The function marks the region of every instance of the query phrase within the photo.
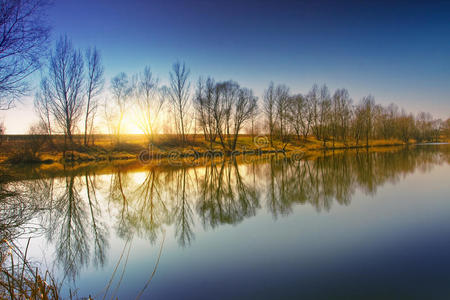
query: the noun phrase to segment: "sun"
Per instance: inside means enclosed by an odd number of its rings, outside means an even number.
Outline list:
[[[138,118],[136,114],[135,114],[130,113],[125,115],[122,121],[122,128],[121,133],[124,134],[142,134],[144,133],[139,127],[137,123]]]

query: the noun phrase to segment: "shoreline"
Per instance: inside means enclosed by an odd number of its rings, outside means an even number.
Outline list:
[[[428,142],[414,142],[406,143],[395,141],[390,141],[374,140],[368,145],[343,145],[327,146],[323,147],[323,142],[317,141],[312,142],[308,140],[300,144],[291,144],[286,143],[283,148],[271,147],[256,147],[250,148],[245,145],[233,151],[225,150],[219,148],[211,149],[202,149],[198,147],[189,146],[181,147],[172,147],[171,149],[157,150],[141,148],[140,152],[112,151],[108,151],[104,149],[99,150],[97,146],[91,147],[87,147],[83,153],[78,150],[67,150],[65,158],[62,151],[53,151],[43,152],[39,154],[39,158],[32,160],[16,161],[6,153],[2,153],[3,157],[0,161],[0,166],[32,166],[36,167],[45,166],[50,166],[56,164],[71,166],[72,165],[103,163],[111,163],[123,161],[139,161],[144,165],[150,162],[164,159],[173,160],[189,158],[193,160],[203,159],[228,158],[243,156],[247,155],[256,156],[275,154],[281,154],[285,155],[295,153],[307,156],[314,153],[341,150],[350,150],[367,149],[385,147],[402,147],[428,145],[443,145],[450,144],[450,141]]]

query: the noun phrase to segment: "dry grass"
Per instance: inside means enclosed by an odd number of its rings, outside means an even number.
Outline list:
[[[64,142],[63,136],[53,136],[51,142],[47,141],[40,146],[37,153],[29,153],[27,146],[37,139],[26,135],[16,136],[6,136],[3,143],[0,147],[0,162],[21,163],[45,162],[50,163],[77,163],[122,160],[136,160],[143,151],[148,151],[152,153],[152,157],[165,157],[175,152],[182,156],[190,156],[194,153],[207,153],[211,151],[222,151],[222,147],[218,139],[211,145],[204,140],[202,135],[188,135],[187,143],[183,144],[176,135],[157,135],[151,143],[142,135],[122,135],[119,143],[115,142],[113,137],[106,135],[95,135],[95,145],[82,146],[82,136],[76,136],[72,149],[63,156]],[[361,148],[366,147],[365,141],[360,141],[358,146],[354,140],[350,140],[346,143],[337,140],[334,144],[331,140],[324,143],[313,137],[302,140],[292,137],[287,144],[278,140],[273,141],[273,147],[270,146],[268,138],[263,136],[253,137],[249,135],[240,135],[236,147],[240,151],[252,151],[257,150],[263,152],[286,152],[299,150],[303,152],[336,149]],[[391,140],[369,140],[369,147],[404,145],[401,141],[393,139]]]
[[[58,286],[48,271],[41,274],[37,267],[33,267],[27,259],[29,240],[24,253],[19,250],[15,245],[4,239],[0,241],[1,254],[0,261],[0,299],[60,299]]]

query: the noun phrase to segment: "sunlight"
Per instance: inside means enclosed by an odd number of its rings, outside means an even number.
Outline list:
[[[123,120],[122,123],[122,127],[121,134],[143,134],[144,132],[139,128],[138,123],[138,117],[136,113],[134,112],[129,112],[129,113],[125,115]]]

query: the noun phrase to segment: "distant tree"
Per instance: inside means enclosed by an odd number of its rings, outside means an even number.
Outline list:
[[[275,104],[276,116],[277,128],[279,132],[279,137],[282,142],[287,142],[288,140],[289,132],[287,126],[288,111],[289,97],[289,88],[284,85],[278,85],[275,89]]]
[[[377,126],[377,131],[379,132],[379,136],[384,139],[390,139],[395,137],[397,128],[396,127],[396,123],[398,116],[398,108],[395,104],[391,103],[388,107],[383,107],[378,117]]]
[[[252,139],[257,135],[259,134],[258,117],[260,112],[258,105],[258,98],[257,100],[256,107],[251,114],[250,121],[250,128],[249,132],[252,138]]]
[[[446,133],[444,131],[444,122],[440,119],[435,119],[437,120],[433,120],[432,119],[431,124],[430,141],[438,142],[440,137],[442,133]]]
[[[172,71],[169,73],[170,77],[170,85],[168,89],[165,90],[168,92],[168,98],[170,101],[175,118],[175,128],[179,134],[181,138],[182,143],[185,144],[186,140],[186,131],[187,129],[190,91],[190,85],[189,80],[190,70],[186,67],[185,63],[175,62],[172,67]]]
[[[414,133],[415,127],[414,117],[410,114],[408,115],[403,109],[398,119],[397,123],[399,135],[400,138],[403,142],[408,143]]]
[[[433,125],[434,121],[433,118],[430,113],[420,112],[417,116],[415,120],[416,133],[415,138],[418,142],[425,141],[429,141],[433,140]]]
[[[309,92],[307,96],[308,101],[312,117],[311,118],[311,125],[312,131],[314,136],[319,139],[320,138],[320,134],[319,113],[319,88],[317,84],[314,84]]]
[[[300,141],[303,135],[305,139],[309,131],[309,122],[307,121],[308,117],[306,97],[300,94],[296,94],[298,95],[291,96],[289,100],[287,118],[289,122],[293,128],[298,139]]]
[[[49,33],[49,28],[46,24],[46,11],[49,5],[49,1],[45,0],[0,0],[0,110],[6,110],[12,107],[16,99],[26,93],[29,88],[25,78],[41,67],[41,62],[45,55]]]
[[[263,104],[263,113],[265,117],[267,124],[268,129],[270,146],[274,147],[273,146],[273,142],[275,129],[276,114],[275,105],[275,97],[274,92],[275,94],[275,88],[273,82],[271,82],[268,88],[264,91]]]
[[[352,126],[353,138],[355,139],[356,145],[357,146],[359,145],[359,141],[362,139],[364,131],[365,121],[365,111],[362,105],[357,105],[354,109],[354,117],[352,122]]]
[[[240,87],[238,83],[233,81],[226,81],[224,82],[220,82],[216,84],[215,93],[216,93],[214,101],[214,114],[216,122],[217,130],[218,135],[221,143],[224,149],[227,148],[232,149],[233,147],[234,139],[232,138],[234,131],[233,124],[235,124],[235,120],[236,106],[238,103],[240,95]]]
[[[447,119],[447,120],[443,122],[442,126],[442,130],[445,137],[448,139],[450,138],[450,118]]]
[[[239,133],[245,123],[250,119],[254,112],[257,108],[257,98],[253,94],[252,90],[245,88],[240,89],[238,99],[235,105],[233,116],[233,129],[234,135],[232,139],[232,144],[231,149],[233,152],[236,148],[237,141]]]
[[[352,110],[351,105],[352,101],[347,90],[345,89],[339,89],[335,91],[332,100],[332,125],[333,147],[335,140],[339,137],[343,141],[346,146],[347,143],[347,138],[350,125]]]
[[[318,117],[316,123],[316,128],[317,126],[316,133],[317,133],[316,137],[323,141],[323,145],[325,146],[330,132],[331,110],[331,98],[328,87],[324,84],[320,89],[319,93],[318,110]]]
[[[110,138],[110,142],[112,143],[117,140],[117,127],[116,129],[117,123],[117,113],[116,109],[112,106],[108,100],[109,99],[104,99],[104,100],[101,106],[102,107],[103,115],[103,121]]]
[[[157,129],[159,116],[166,98],[158,91],[158,79],[153,76],[150,67],[147,66],[142,73],[139,74],[137,78],[136,94],[137,107],[139,111],[138,114],[138,125],[141,129],[149,142],[152,142]]]
[[[375,100],[373,96],[371,95],[363,97],[360,104],[363,114],[364,118],[363,133],[366,140],[366,147],[370,146],[369,145],[369,140],[372,136],[373,132],[373,125],[375,113],[374,112],[375,105],[375,101]]]
[[[120,137],[122,122],[126,112],[128,103],[131,95],[133,91],[133,85],[129,82],[127,74],[122,72],[116,76],[111,79],[111,90],[114,100],[115,107],[118,111],[117,124],[115,128],[117,141],[118,143],[120,141]]]
[[[71,143],[73,143],[73,134],[76,126],[83,112],[84,97],[83,90],[84,77],[83,76],[84,67],[82,55],[80,51],[75,49],[69,39],[65,36],[60,38],[51,54],[47,74],[41,81],[41,90],[42,96],[49,105],[51,113],[54,119]]]
[[[37,92],[34,99],[34,108],[39,118],[41,126],[47,135],[51,136],[52,134],[52,124],[51,120],[52,116],[50,99],[47,97],[41,92]]]
[[[39,160],[39,154],[48,140],[48,135],[46,125],[41,122],[31,125],[28,131],[28,138],[26,141],[25,148],[22,154],[30,161],[35,161]]]
[[[212,143],[216,140],[217,134],[217,128],[215,114],[215,106],[218,101],[218,93],[214,79],[208,77],[206,80],[199,78],[197,85],[195,96],[193,99],[193,104],[196,115],[196,119],[203,132],[204,137],[205,141],[210,142],[210,148],[212,148]]]
[[[100,94],[103,88],[104,82],[103,73],[104,75],[104,69],[101,62],[101,57],[99,51],[95,48],[88,48],[85,53],[85,57],[87,64],[86,92],[86,102],[84,126],[84,145],[87,145],[89,141],[88,139],[92,134],[94,123],[94,119],[99,105],[97,96]]]

